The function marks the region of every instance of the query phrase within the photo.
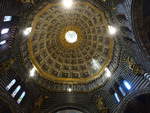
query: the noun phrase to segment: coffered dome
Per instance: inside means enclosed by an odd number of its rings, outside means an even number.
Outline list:
[[[150,47],[148,36],[150,36],[150,7],[149,9],[150,0],[0,0],[0,75],[0,113],[130,113],[149,113],[150,97],[150,65],[148,53],[150,53],[148,48]]]
[[[48,81],[48,83],[52,82],[56,84],[61,84],[72,85],[72,87],[80,85],[91,84],[95,80],[100,80],[97,85],[102,85],[107,78],[102,76],[108,68],[106,67],[109,65],[112,58],[113,48],[114,42],[112,38],[108,34],[107,27],[108,29],[108,21],[106,16],[106,12],[102,10],[97,8],[90,3],[86,2],[75,2],[72,8],[69,9],[64,7],[59,3],[49,3],[45,5],[41,8],[33,15],[32,26],[32,31],[27,41],[26,40],[27,46],[22,49],[23,53],[28,49],[28,55],[29,59],[27,61],[25,54],[23,54],[24,60],[25,58],[26,67],[34,67],[37,72],[38,77]]]

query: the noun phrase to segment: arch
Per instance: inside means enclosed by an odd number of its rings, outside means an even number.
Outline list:
[[[80,110],[75,108],[69,108],[71,107],[67,108],[63,108],[58,110],[52,113],[75,113],[73,112],[78,113],[86,113]]]
[[[137,90],[131,93],[125,98],[123,100],[119,106],[118,107],[116,111],[113,112],[118,113],[126,113],[126,109],[127,111],[129,104],[130,106],[130,103],[135,101],[138,97],[145,95],[149,95],[149,99],[150,97],[150,89],[148,88],[145,89]],[[147,112],[142,112],[145,113]]]
[[[80,111],[79,113],[90,113],[90,111],[88,111],[87,109],[80,106],[77,106],[77,105],[70,105],[69,103],[68,105],[62,105],[62,106],[58,106],[54,108],[53,110],[51,108],[50,109],[46,110],[46,112],[43,113],[59,113],[58,111],[63,111],[63,110],[76,110],[76,111]],[[60,113],[61,113],[61,112]]]
[[[125,110],[124,113],[131,113],[129,112],[134,113],[149,113],[149,109],[150,101],[149,102],[150,98],[150,94],[144,94],[142,95],[141,95],[137,97],[132,101],[130,101],[127,105]]]

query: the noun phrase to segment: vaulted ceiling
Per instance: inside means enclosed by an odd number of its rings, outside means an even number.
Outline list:
[[[5,46],[1,46],[0,62],[0,72],[4,73],[0,80],[5,81],[2,85],[8,85],[8,82],[15,78],[16,80],[26,92],[25,101],[20,108],[24,106],[26,107],[19,111],[25,112],[29,111],[35,113],[41,113],[39,112],[47,113],[54,112],[58,113],[69,112],[79,112],[108,113],[109,110],[106,106],[105,101],[109,104],[111,110],[117,105],[114,99],[114,92],[118,93],[119,97],[121,95],[118,90],[119,84],[125,79],[129,80],[134,78],[138,79],[137,75],[141,75],[145,70],[149,70],[149,62],[142,62],[149,60],[144,60],[143,53],[137,45],[142,45],[148,53],[148,41],[146,45],[141,44],[145,42],[137,43],[139,40],[149,40],[147,37],[134,37],[134,34],[138,34],[141,30],[137,27],[142,25],[136,23],[138,23],[139,12],[132,14],[134,20],[133,27],[129,24],[131,20],[128,16],[129,14],[122,9],[120,5],[124,0],[75,0],[70,6],[66,5],[59,0],[17,0],[17,2],[9,1],[11,7],[14,4],[18,6],[17,11],[15,8],[11,11],[5,11],[8,8],[4,6],[2,12],[8,14],[12,12],[13,19],[12,22],[11,35],[7,42],[10,42]],[[135,12],[137,7],[133,7],[132,11]],[[2,4],[7,6],[5,0]],[[146,11],[143,15],[147,15]],[[142,33],[141,36],[142,36],[146,33]],[[142,55],[138,54],[142,52]],[[2,27],[6,25],[5,23]]]

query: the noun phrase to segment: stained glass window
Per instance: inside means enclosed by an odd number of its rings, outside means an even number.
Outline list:
[[[10,91],[10,89],[16,82],[16,80],[14,78],[6,87],[7,92],[9,89]]]
[[[17,85],[17,87],[11,95],[13,98],[14,98],[21,88],[20,84],[18,87]]]
[[[114,93],[115,98],[119,104],[120,100],[120,99],[117,93]]]
[[[7,22],[12,20],[12,16],[4,16],[4,20],[2,21]]]
[[[26,94],[25,91],[24,91],[18,99],[17,102],[19,105],[23,99],[24,98]]]
[[[0,46],[6,44],[6,40],[2,40],[4,41],[0,41]]]
[[[132,89],[131,88],[131,86],[128,81],[124,80],[123,83],[124,85],[127,89],[128,90]]]
[[[120,86],[119,85],[119,90],[124,97],[126,94],[126,93],[122,87]]]
[[[9,28],[5,28],[1,30],[1,35],[5,34],[9,32]]]

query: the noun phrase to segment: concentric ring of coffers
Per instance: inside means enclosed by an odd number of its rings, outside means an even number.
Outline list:
[[[39,11],[35,16],[33,21],[32,32],[30,37],[28,41],[29,55],[31,62],[38,72],[40,76],[46,79],[61,83],[66,82],[64,83],[70,84],[87,83],[100,77],[105,70],[105,69],[111,61],[113,45],[113,40],[106,35],[107,25],[107,21],[104,13],[89,3],[87,2],[77,2],[74,8],[70,9],[65,9],[58,4],[49,4]],[[75,43],[67,45],[65,39],[65,35],[67,31],[62,30],[69,26],[72,26],[66,30],[75,31],[79,34],[79,40]]]

